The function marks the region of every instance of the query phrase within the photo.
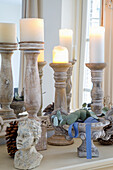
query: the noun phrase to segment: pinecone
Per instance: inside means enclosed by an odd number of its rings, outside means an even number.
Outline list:
[[[103,145],[112,145],[113,143],[113,135],[110,136],[112,137],[108,140],[104,140],[101,138],[98,139],[98,142]],[[105,127],[104,128],[105,134],[107,130],[107,129],[111,128],[111,125],[109,125]]]
[[[54,109],[54,101],[53,103],[48,105],[43,111],[44,112],[45,112],[44,116],[51,114]]]
[[[6,135],[7,147],[8,153],[13,159],[16,151],[17,151],[16,142],[17,133],[18,127],[18,122],[14,121],[16,122],[11,122],[10,125],[10,127],[7,127],[6,131]]]

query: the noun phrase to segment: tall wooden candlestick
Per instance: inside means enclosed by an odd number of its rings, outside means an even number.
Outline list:
[[[11,57],[13,53],[13,51],[17,49],[17,44],[15,43],[0,43],[1,62],[1,66],[0,79],[0,101],[2,108],[1,106],[0,113],[0,117],[1,115],[3,119],[9,119],[16,118],[15,114],[14,113],[13,109],[10,108],[10,104],[12,103],[13,97],[13,81],[12,70],[11,61]]]
[[[69,114],[70,110],[70,105],[72,94],[71,95],[72,83],[71,78],[72,76],[73,66],[74,65],[76,61],[70,61],[71,65],[72,64],[71,68],[70,66],[67,72],[67,76],[66,85],[66,89],[67,103],[67,111]]]
[[[42,116],[42,109],[43,103],[42,90],[42,80],[43,72],[43,68],[46,64],[48,62],[45,61],[43,62],[38,62],[39,74],[40,80],[41,94],[41,106],[39,111],[37,115],[40,116]]]
[[[20,50],[23,50],[26,57],[26,66],[25,79],[24,100],[26,109],[29,114],[29,118],[33,119],[38,120],[37,114],[39,111],[41,104],[41,95],[40,82],[38,70],[37,58],[39,53],[40,53],[39,50],[43,50],[44,49],[44,45],[43,43],[35,42],[20,42]]]
[[[103,103],[102,105],[103,100],[103,96],[102,85],[102,80],[103,70],[106,66],[106,63],[87,63],[86,66],[91,70],[91,74],[93,86],[91,93],[92,102],[91,107],[92,111],[96,113],[98,115],[102,113],[102,112]]]
[[[66,90],[66,83],[67,75],[67,71],[71,65],[71,63],[50,63],[50,67],[52,67],[55,73],[54,72],[55,86],[55,99],[54,110],[61,109],[63,113],[64,112],[67,113],[67,107]],[[55,130],[55,135],[51,136],[53,137],[48,138],[48,144],[53,145],[61,145],[59,146],[69,145],[73,143],[73,140],[66,140],[65,136],[61,134],[61,133],[57,131],[57,133]]]

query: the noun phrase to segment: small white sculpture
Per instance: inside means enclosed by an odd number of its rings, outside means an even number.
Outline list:
[[[36,151],[35,146],[38,142],[40,137],[41,137],[41,126],[40,122],[39,122],[35,120],[27,119],[27,120],[20,122],[19,121],[18,130],[18,134],[16,142],[17,143],[17,147],[18,151],[16,152],[14,160],[14,164],[15,168],[22,169],[31,169],[36,167],[39,166],[41,161],[43,157],[41,154]]]

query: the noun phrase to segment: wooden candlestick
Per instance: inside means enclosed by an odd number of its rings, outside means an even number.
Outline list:
[[[67,75],[67,71],[72,64],[70,63],[50,63],[50,67],[52,67],[55,73],[54,72],[55,86],[55,97],[54,110],[56,110],[61,109],[62,111],[63,112],[67,114],[67,107],[66,90],[66,83]],[[73,143],[73,140],[66,140],[65,136],[60,133],[59,131],[55,131],[55,135],[51,136],[53,137],[48,138],[48,144],[53,145],[57,145],[62,146],[69,145]]]
[[[1,62],[1,66],[0,79],[0,104],[1,102],[0,116],[4,119],[9,119],[16,118],[16,115],[14,114],[14,110],[10,108],[10,104],[12,103],[13,97],[13,81],[12,70],[11,61],[11,57],[13,53],[13,51],[17,49],[17,44],[15,43],[0,43]]]
[[[103,97],[102,84],[103,70],[106,66],[106,63],[86,63],[86,66],[91,70],[91,74],[93,86],[91,93],[92,102],[91,107],[92,111],[96,113],[98,115],[102,113],[102,109],[103,105],[102,103],[103,101]]]
[[[45,61],[43,62],[38,62],[39,74],[40,80],[41,94],[41,106],[39,111],[37,115],[40,116],[42,116],[42,109],[43,103],[42,90],[42,81],[43,71],[43,67],[48,63]]]
[[[73,66],[74,65],[76,61],[70,61],[71,65],[72,64],[71,68],[70,66],[67,72],[67,76],[66,85],[66,89],[67,103],[67,112],[70,113],[70,105],[72,94],[71,92],[72,86],[71,76],[72,77]]]
[[[41,104],[41,96],[40,81],[39,77],[38,68],[37,60],[38,54],[41,52],[38,50],[43,50],[44,48],[44,43],[36,42],[20,42],[20,50],[23,50],[26,58],[26,63],[25,80],[24,97],[25,106],[27,111],[29,114],[29,118],[37,120],[39,120],[39,117],[38,119],[37,114],[40,108]]]

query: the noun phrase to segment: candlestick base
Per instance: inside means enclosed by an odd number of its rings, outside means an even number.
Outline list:
[[[73,138],[72,140],[66,140],[65,136],[63,135],[55,135],[51,136],[51,137],[47,139],[47,141],[49,145],[60,146],[65,146],[70,145],[74,143],[74,142]]]
[[[101,86],[102,82],[103,70],[106,66],[106,63],[86,63],[86,66],[91,70],[91,74],[93,86],[91,93],[92,102],[91,107],[92,111],[97,114],[97,116],[101,114],[102,112],[103,103],[102,105],[103,96],[102,85]]]

